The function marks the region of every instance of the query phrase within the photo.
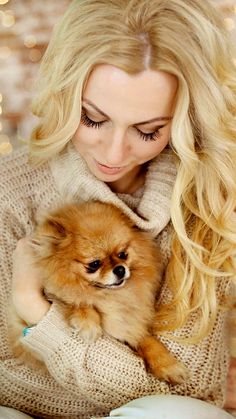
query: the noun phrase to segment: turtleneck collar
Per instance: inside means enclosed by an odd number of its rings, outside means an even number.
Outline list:
[[[62,197],[63,201],[74,201],[81,202],[91,200],[98,200],[104,202],[112,203],[118,207],[132,219],[132,220],[140,229],[148,231],[155,237],[166,226],[170,219],[170,202],[174,183],[176,175],[176,166],[174,160],[173,152],[169,149],[165,149],[154,159],[149,163],[142,195],[135,210],[126,204],[124,199],[125,194],[116,194],[111,190],[107,184],[99,180],[89,171],[85,162],[71,142],[65,148],[62,152],[51,160],[49,164],[57,187]]]

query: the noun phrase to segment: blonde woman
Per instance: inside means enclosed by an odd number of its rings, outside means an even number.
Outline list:
[[[33,111],[39,118],[28,147],[1,161],[0,222],[1,334],[0,400],[2,405],[42,418],[67,418],[116,417],[173,418],[226,418],[231,416],[223,411],[228,355],[225,328],[227,301],[235,274],[234,260],[236,236],[235,208],[236,190],[235,162],[236,148],[235,103],[236,83],[229,43],[220,18],[209,1],[179,0],[77,0],[72,2],[64,17],[55,29],[41,66],[37,98],[33,104]],[[49,303],[43,295],[40,277],[31,263],[27,237],[33,232],[37,208],[49,208],[69,198],[78,202],[94,199],[112,202],[128,214],[138,227],[151,233],[159,241],[166,270],[157,306],[156,333],[175,356],[187,366],[191,374],[189,379],[175,386],[158,380],[147,373],[141,360],[126,346],[106,336],[87,346],[74,331],[66,325],[60,303]],[[14,359],[9,345],[6,311],[10,299],[28,327],[22,342],[43,357],[48,372],[31,369]],[[11,416],[22,417],[22,413],[10,411]],[[3,408],[3,417],[8,417],[8,410]]]

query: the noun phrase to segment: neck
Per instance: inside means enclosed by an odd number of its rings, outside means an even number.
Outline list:
[[[123,193],[132,194],[136,192],[139,188],[143,186],[145,180],[145,176],[147,167],[144,163],[144,165],[138,166],[134,168],[131,172],[127,173],[124,177],[113,182],[107,182],[107,184],[113,192],[118,193]]]

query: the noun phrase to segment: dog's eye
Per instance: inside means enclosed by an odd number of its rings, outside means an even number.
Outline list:
[[[119,258],[123,260],[127,260],[128,256],[129,255],[125,252],[123,251],[118,254],[118,258]]]
[[[93,261],[88,264],[87,271],[89,273],[93,273],[97,271],[101,265],[101,261],[100,260],[97,260]]]

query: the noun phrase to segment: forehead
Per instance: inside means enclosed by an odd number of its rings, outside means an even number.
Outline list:
[[[78,253],[84,258],[92,259],[95,258],[104,258],[112,254],[127,250],[130,243],[132,237],[129,229],[124,227],[120,226],[118,231],[116,228],[105,230],[104,228],[98,229],[95,231],[89,231],[85,232],[81,235],[77,235],[75,242],[75,248]]]
[[[84,89],[83,98],[90,100],[103,111],[109,115],[116,117],[124,113],[130,118],[140,121],[154,117],[163,116],[163,111],[167,116],[171,112],[178,84],[176,77],[168,73],[160,71],[146,70],[135,75],[131,75],[116,67],[104,64],[96,66],[92,72]]]

